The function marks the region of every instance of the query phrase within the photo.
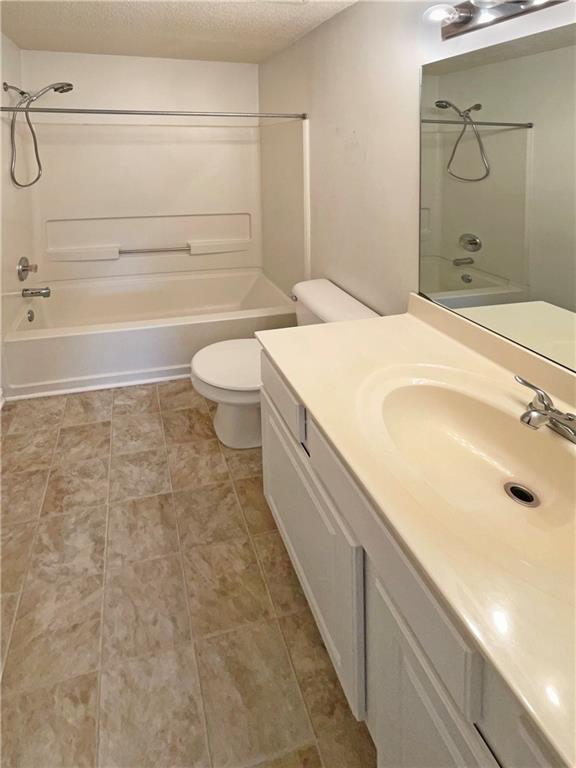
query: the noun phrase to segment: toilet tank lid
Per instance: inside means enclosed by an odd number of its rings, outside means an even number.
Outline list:
[[[375,318],[379,315],[351,296],[327,279],[323,278],[296,283],[292,290],[294,296],[315,315],[325,322],[331,322],[369,318]]]

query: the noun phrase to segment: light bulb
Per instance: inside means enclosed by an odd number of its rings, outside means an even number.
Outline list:
[[[426,9],[423,15],[424,21],[431,24],[444,23],[461,23],[469,20],[471,15],[470,12],[457,10],[453,5],[444,4],[437,4]]]

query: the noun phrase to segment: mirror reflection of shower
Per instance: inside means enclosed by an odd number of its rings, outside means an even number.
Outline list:
[[[435,106],[440,109],[450,109],[454,110],[462,121],[462,128],[453,148],[446,167],[447,172],[454,178],[460,181],[471,182],[477,182],[486,179],[490,173],[490,165],[484,147],[482,140],[475,122],[471,116],[471,112],[478,111],[483,108],[480,103],[476,103],[464,110],[459,109],[456,105],[447,100],[440,99],[435,102]],[[470,126],[473,130],[478,146],[482,163],[484,167],[484,173],[477,177],[464,177],[457,174],[453,169],[453,165],[459,145],[464,137],[466,132]]]
[[[29,109],[32,104],[47,93],[51,91],[62,94],[69,92],[73,89],[73,84],[68,82],[59,82],[50,84],[34,93],[27,92],[4,81],[3,86],[4,91],[14,91],[20,96],[15,109],[23,108],[26,121],[31,135],[37,168],[36,176],[29,182],[20,182],[17,177],[16,172],[17,153],[16,136],[16,121],[18,112],[13,111],[11,121],[11,164],[10,173],[12,182],[18,187],[23,188],[32,186],[39,181],[43,171],[36,133],[30,118]]]

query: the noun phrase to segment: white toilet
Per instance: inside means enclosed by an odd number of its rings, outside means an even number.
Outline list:
[[[193,385],[198,392],[218,405],[214,419],[214,426],[217,436],[224,445],[233,448],[253,448],[261,445],[260,399],[261,376],[260,367],[260,346],[256,338],[224,341],[209,345],[195,354],[191,362],[191,377]],[[297,283],[293,289],[298,325],[372,318],[378,317],[377,314],[326,279],[316,279]]]

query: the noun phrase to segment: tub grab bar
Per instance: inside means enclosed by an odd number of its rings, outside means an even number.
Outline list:
[[[189,244],[180,246],[155,247],[149,248],[119,249],[119,255],[141,254],[163,252],[190,252],[191,249]]]

